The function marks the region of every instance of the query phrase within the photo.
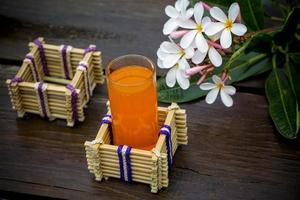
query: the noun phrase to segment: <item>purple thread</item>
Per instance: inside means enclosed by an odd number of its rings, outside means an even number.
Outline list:
[[[125,181],[124,173],[123,162],[122,151],[123,145],[119,145],[117,150],[119,161],[120,175],[120,179],[124,181]]]
[[[88,68],[86,64],[82,63],[80,63],[79,66],[81,66],[85,68],[86,69],[87,77],[87,82],[88,92],[91,96],[90,82],[89,79]]]
[[[131,165],[131,161],[130,156],[131,148],[129,145],[128,148],[126,150],[126,155],[125,153],[126,158],[126,162],[127,172],[128,182],[131,182],[132,180]]]
[[[105,119],[105,118],[109,117],[111,120],[111,115],[106,114],[102,119],[101,122],[102,123],[110,125],[113,123],[109,120]]]
[[[40,58],[41,58],[41,62],[43,67],[43,70],[44,74],[48,76],[49,74],[49,72],[46,59],[45,53],[43,45],[39,39],[35,39],[37,40],[34,40],[34,43],[38,46]]]
[[[37,83],[38,82],[40,81],[39,76],[37,69],[37,67],[33,56],[29,55],[25,55],[27,56],[25,58],[30,60],[33,66],[34,72],[36,79]]]
[[[95,46],[91,46],[93,47],[89,47],[85,49],[84,54],[86,54],[90,52],[95,52],[97,50]]]
[[[67,58],[67,54],[66,56],[67,52],[66,53],[68,46],[69,45],[63,45],[62,51],[61,52],[62,54],[63,66],[66,79],[70,79],[68,67]]]
[[[169,168],[171,167],[172,163],[172,147],[171,132],[171,127],[168,125],[163,125],[161,129],[159,133],[165,135],[166,137],[166,144],[167,150],[168,164]],[[163,130],[162,129],[162,128],[167,128],[168,130],[169,131]]]
[[[15,76],[11,81],[11,83],[18,83],[23,81],[21,77],[17,76]]]
[[[38,91],[38,95],[40,99],[42,110],[43,114],[47,119],[47,116],[48,118],[46,109],[45,104],[45,100],[43,95],[43,91],[41,90],[43,90],[42,86],[43,88],[43,83],[39,82],[41,83],[38,83],[38,89],[37,87]]]
[[[71,99],[72,113],[72,117],[74,121],[78,121],[77,105],[77,101],[78,97],[76,90],[73,85],[69,84],[67,84],[66,88],[71,91]]]

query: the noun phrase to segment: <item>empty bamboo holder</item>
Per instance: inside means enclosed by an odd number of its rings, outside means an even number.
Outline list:
[[[76,48],[66,45],[55,46],[57,45],[46,44],[43,38],[39,38],[29,44],[29,52],[26,56],[20,68],[15,77],[6,81],[13,109],[17,111],[18,117],[23,117],[25,113],[31,113],[38,114],[45,118],[52,120],[56,118],[67,120],[67,126],[74,126],[76,121],[84,121],[85,118],[83,109],[89,101],[97,84],[104,83],[104,77],[102,67],[101,52],[96,50],[96,45],[91,45],[85,49]]]
[[[160,134],[157,142],[154,148],[150,151],[132,148],[125,145],[116,146],[111,144],[111,126],[113,122],[108,105],[108,111],[102,120],[102,124],[97,134],[96,138],[92,141],[86,141],[84,145],[86,152],[87,163],[90,173],[94,174],[96,181],[100,181],[103,179],[108,179],[109,177],[118,178],[130,182],[138,182],[150,185],[152,193],[157,193],[162,187],[168,187],[169,180],[168,175],[168,171],[172,164],[173,157],[179,145],[187,145],[188,141],[187,131],[186,112],[185,110],[179,108],[177,104],[173,103],[168,107],[158,107],[158,114],[160,130]]]

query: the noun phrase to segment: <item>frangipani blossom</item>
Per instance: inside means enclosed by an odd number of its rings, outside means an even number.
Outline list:
[[[232,94],[233,96],[236,92],[236,90],[233,86],[225,85],[225,80],[221,80],[221,78],[215,75],[213,75],[212,79],[214,83],[203,83],[200,85],[200,89],[205,90],[210,90],[207,95],[205,100],[206,100],[207,103],[210,104],[214,103],[220,91],[220,93],[221,99],[224,105],[228,107],[230,107],[233,105],[233,101],[231,97]]]
[[[174,87],[177,80],[177,82],[182,89],[188,89],[190,85],[190,81],[189,81],[188,77],[186,77],[185,71],[190,68],[189,64],[188,63],[185,59],[182,59],[177,62],[174,67],[170,69],[166,76],[166,82],[167,86],[172,87]]]
[[[166,15],[170,17],[170,18],[165,24],[163,30],[163,34],[166,35],[167,35],[176,30],[180,27],[182,23],[192,17],[193,13],[193,8],[191,8],[187,10],[187,8],[189,4],[189,0],[179,0],[175,2],[175,7],[174,7],[170,5],[166,6],[165,11]]]
[[[220,8],[216,7],[211,8],[210,11],[210,15],[219,22],[211,22],[206,26],[205,33],[209,36],[210,36],[214,35],[221,31],[220,43],[222,47],[226,49],[230,47],[232,43],[232,39],[231,32],[237,36],[241,36],[245,34],[247,30],[246,26],[240,23],[234,23],[236,20],[240,12],[240,9],[238,3],[232,3],[230,7],[228,13],[228,18],[225,14]]]
[[[208,47],[208,52],[202,53],[199,49],[195,51],[195,53],[192,59],[192,62],[196,64],[198,64],[202,63],[208,53],[208,55],[209,59],[214,66],[217,67],[221,66],[222,64],[222,57],[218,51],[217,51],[213,45],[209,44]]]
[[[209,36],[209,40],[207,40],[208,44],[208,52],[206,52],[202,53],[201,51],[197,50],[196,50],[192,60],[193,63],[198,64],[202,63],[205,58],[207,55],[208,53],[208,57],[211,63],[216,67],[218,67],[222,65],[222,57],[218,51],[215,49],[217,48],[221,49],[222,48],[220,44],[216,43],[215,41],[219,40],[220,36],[220,34],[218,33],[214,35],[210,37]]]
[[[158,66],[162,68],[170,68],[172,67],[180,61],[178,60],[185,60],[187,63],[186,59],[190,59],[193,57],[194,53],[194,48],[190,47],[186,49],[182,49],[182,48],[173,42],[164,41],[160,46],[160,47],[157,52],[158,60]]]
[[[187,48],[195,41],[196,46],[200,52],[204,53],[208,51],[208,45],[206,40],[202,33],[204,32],[204,27],[205,27],[207,23],[211,22],[211,21],[209,17],[205,17],[202,19],[204,11],[204,9],[202,3],[197,3],[194,8],[194,16],[196,23],[192,20],[188,20],[183,23],[181,27],[184,28],[188,29],[192,29],[192,30],[185,34],[182,38],[180,44],[182,48]]]

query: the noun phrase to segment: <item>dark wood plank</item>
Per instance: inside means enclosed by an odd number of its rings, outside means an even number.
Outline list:
[[[113,199],[125,198],[130,199],[171,199],[281,199],[298,199],[300,194],[300,148],[299,141],[287,142],[277,134],[268,116],[265,97],[259,95],[240,93],[234,96],[235,105],[231,108],[225,108],[219,101],[214,105],[207,105],[203,100],[181,105],[188,113],[189,139],[189,145],[179,149],[175,157],[174,165],[170,172],[170,186],[156,195],[151,194],[149,186],[135,183],[129,185],[113,178],[100,183],[93,180],[87,169],[84,149],[83,145],[84,141],[93,139],[99,127],[99,120],[105,112],[106,92],[106,86],[98,87],[86,112],[86,121],[73,128],[66,127],[64,120],[57,120],[50,122],[42,120],[39,116],[29,115],[27,119],[16,119],[16,113],[12,111],[6,89],[3,81],[16,72],[17,67],[4,66],[0,67],[0,93],[1,97],[0,106],[0,190],[21,193],[51,197],[78,199],[108,198]]]
[[[138,2],[133,0],[125,1],[118,1],[100,0],[87,3],[83,0],[76,1],[72,0],[62,1],[57,0],[45,1],[36,1],[30,0],[25,3],[21,0],[10,1],[6,0],[0,0],[0,24],[5,28],[0,33],[0,46],[5,47],[0,49],[0,63],[9,60],[16,62],[22,60],[27,52],[27,43],[40,36],[45,37],[46,41],[51,43],[58,44],[66,43],[78,47],[84,48],[91,43],[96,44],[99,49],[103,51],[103,62],[105,66],[108,61],[115,57],[126,54],[135,53],[145,55],[149,57],[156,62],[156,52],[161,42],[167,39],[162,33],[162,28],[167,18],[164,12],[164,7],[174,2],[170,0],[159,1],[155,2],[143,0]],[[236,85],[244,88],[246,86],[248,92],[262,93],[264,86],[263,82],[252,78]],[[160,76],[166,74],[168,70],[162,70],[158,68],[156,73]]]

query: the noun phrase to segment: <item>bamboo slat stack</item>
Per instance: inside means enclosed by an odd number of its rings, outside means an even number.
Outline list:
[[[42,44],[49,74],[46,75],[43,70],[42,61],[38,46],[32,42],[29,43],[29,54],[33,57],[36,64],[36,72],[33,69],[33,64],[26,58],[15,77],[20,77],[22,81],[18,82],[13,82],[11,78],[6,81],[11,99],[13,109],[17,111],[19,117],[23,117],[26,112],[37,114],[41,114],[41,109],[39,105],[39,97],[37,94],[35,86],[36,83],[34,73],[39,73],[38,74],[41,80],[38,82],[47,83],[47,88],[44,92],[47,102],[44,104],[49,108],[50,116],[46,116],[51,120],[56,118],[67,119],[67,126],[73,126],[75,121],[73,114],[71,92],[66,87],[67,84],[71,84],[75,88],[77,95],[76,105],[78,117],[77,121],[84,121],[84,113],[83,108],[88,103],[90,94],[86,91],[87,85],[85,84],[89,84],[92,93],[97,84],[100,84],[104,82],[104,77],[102,68],[101,53],[100,51],[93,51],[85,53],[85,49],[71,48],[68,58],[73,72],[69,73],[73,76],[68,79],[65,76],[62,60],[62,54],[60,51],[61,46],[58,46],[45,43],[43,38],[39,38],[39,40]],[[87,64],[86,76],[83,71],[78,69],[79,64],[81,61]],[[88,75],[89,79],[88,82],[85,80]]]
[[[166,136],[161,134],[155,147],[150,151],[136,149],[132,148],[130,154],[132,177],[132,181],[143,183],[150,185],[152,193],[156,193],[163,187],[168,187],[169,180],[168,175],[168,164],[166,142]],[[120,178],[120,170],[117,149],[119,147],[111,144],[109,126],[106,124],[102,124],[94,140],[92,141],[86,141],[84,145],[85,146],[87,162],[90,173],[94,174],[97,181],[101,181],[104,177],[106,179],[110,177],[116,178]],[[158,107],[159,125],[162,126],[163,124],[171,126],[172,150],[172,155],[174,155],[177,149],[178,145],[186,145],[188,141],[187,132],[186,114],[185,110],[179,108],[177,104],[174,103],[167,108],[162,107]],[[109,107],[108,108],[108,114],[110,114]]]

